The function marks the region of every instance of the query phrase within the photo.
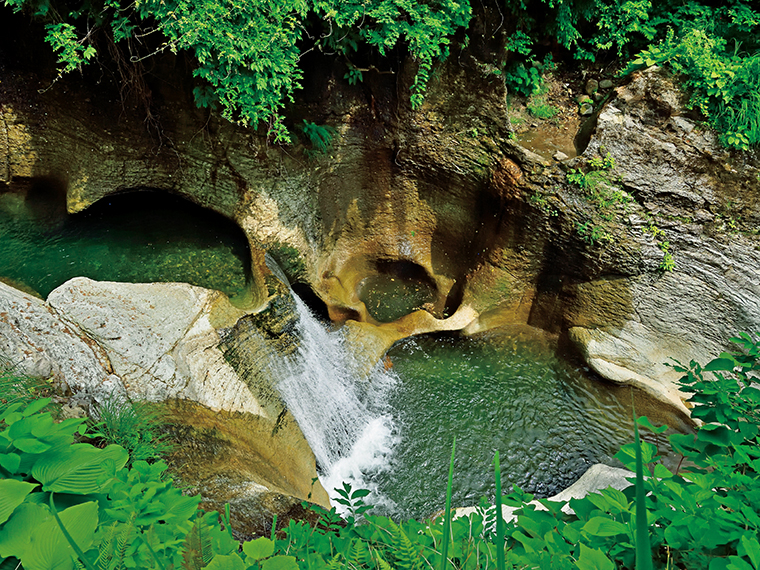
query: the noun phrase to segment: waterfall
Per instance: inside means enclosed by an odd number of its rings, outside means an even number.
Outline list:
[[[293,294],[299,318],[295,332],[300,344],[292,354],[273,359],[271,364],[275,386],[296,420],[315,455],[322,484],[332,498],[337,496],[333,489],[348,481],[354,489],[363,488],[373,491],[367,500],[373,504],[388,504],[370,480],[372,475],[387,469],[392,449],[396,440],[394,420],[386,404],[388,391],[394,386],[397,378],[380,364],[374,368],[368,379],[358,379],[352,372],[355,368],[352,355],[346,346],[341,331],[328,331],[322,323],[315,318],[302,300]]]

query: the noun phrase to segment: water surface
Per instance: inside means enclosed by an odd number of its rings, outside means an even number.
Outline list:
[[[622,445],[632,440],[631,390],[592,380],[556,355],[551,339],[528,327],[510,327],[468,339],[455,336],[428,336],[405,340],[389,353],[398,382],[388,398],[395,420],[398,441],[389,455],[389,468],[374,479],[378,487],[396,504],[392,514],[408,517],[424,517],[443,508],[452,440],[456,437],[453,505],[459,506],[475,505],[482,496],[493,498],[493,455],[499,449],[504,489],[509,490],[513,484],[540,497],[552,496],[577,480],[592,464],[599,463],[620,466],[613,456]]]
[[[163,193],[145,191],[112,196],[101,200],[82,213],[68,215],[55,193],[0,194],[0,279],[44,297],[71,277],[83,276],[102,281],[147,282],[185,282],[222,291],[233,297],[245,291],[250,255],[244,234],[232,221],[178,197]]]

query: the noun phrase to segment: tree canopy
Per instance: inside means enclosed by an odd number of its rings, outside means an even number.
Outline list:
[[[15,11],[25,11],[46,22],[46,40],[57,53],[61,73],[70,72],[95,58],[95,36],[103,32],[135,61],[163,51],[189,53],[195,62],[194,75],[203,81],[194,93],[198,106],[218,105],[227,119],[247,126],[265,125],[277,143],[289,140],[282,110],[301,86],[303,54],[315,50],[345,57],[347,82],[362,81],[362,71],[351,59],[360,50],[374,50],[381,58],[398,46],[406,49],[418,66],[410,95],[412,107],[419,107],[434,62],[447,58],[455,35],[466,45],[474,8],[465,0],[2,0]],[[535,85],[546,57],[585,61],[616,58],[629,63],[627,70],[655,64],[666,65],[686,76],[685,87],[691,91],[691,105],[720,132],[726,146],[743,149],[760,143],[760,9],[754,0],[493,0],[504,21],[498,36],[505,49],[492,62],[512,90],[530,91]]]

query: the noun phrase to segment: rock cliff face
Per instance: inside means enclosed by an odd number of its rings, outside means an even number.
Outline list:
[[[363,85],[349,87],[331,66],[321,67],[292,114],[295,134],[301,117],[334,127],[338,134],[326,154],[311,153],[306,136],[288,149],[269,146],[264,134],[235,127],[191,104],[187,76],[178,70],[165,71],[170,80],[154,88],[155,129],[146,129],[143,115],[120,102],[115,88],[69,77],[42,93],[47,78],[6,64],[0,81],[0,191],[24,192],[35,180],[62,189],[69,212],[76,212],[113,193],[151,188],[175,193],[236,220],[251,242],[253,272],[248,307],[234,309],[216,293],[183,286],[115,286],[74,280],[58,290],[44,303],[3,286],[0,292],[1,353],[21,355],[23,368],[81,388],[113,383],[137,398],[186,398],[210,408],[273,420],[280,414],[259,388],[247,385],[219,352],[220,335],[245,314],[257,313],[282,294],[265,263],[265,251],[276,257],[292,281],[311,291],[333,321],[345,325],[367,369],[398,339],[432,330],[457,330],[469,335],[504,324],[521,323],[547,329],[572,344],[595,371],[611,381],[638,385],[685,412],[667,358],[707,360],[726,347],[727,339],[739,330],[760,330],[760,183],[757,154],[728,153],[688,115],[672,78],[657,68],[635,73],[602,104],[582,132],[591,134],[581,156],[559,162],[535,154],[513,140],[505,85],[472,52],[438,68],[423,106],[414,112],[400,95],[411,76],[409,61],[393,77],[370,74]],[[627,199],[617,207],[601,206],[592,189],[568,182],[567,174],[608,153],[616,161],[604,184]],[[411,298],[402,317],[388,319],[379,309],[395,295]],[[25,324],[31,319],[57,335],[36,335]],[[663,248],[674,256],[675,271],[662,270]]]

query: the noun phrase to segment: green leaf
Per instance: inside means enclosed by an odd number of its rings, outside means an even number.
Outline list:
[[[246,570],[246,566],[243,561],[237,553],[226,555],[216,555],[209,564],[203,568],[205,570]],[[243,546],[245,549],[245,544]]]
[[[128,454],[122,447],[115,445],[110,445],[101,450],[86,444],[75,444],[68,448],[70,452],[50,457],[44,457],[33,466],[31,475],[43,484],[43,490],[48,491],[79,494],[86,494],[100,492],[104,484],[103,478],[122,468],[128,460]]]
[[[6,425],[11,425],[17,421],[23,418],[22,414],[17,411],[23,407],[23,402],[18,402],[11,405],[4,409],[0,415],[0,421],[5,421]]]
[[[752,566],[741,558],[737,556],[730,556],[728,559],[728,564],[726,567],[727,570],[755,570],[758,568]]]
[[[262,570],[299,570],[299,567],[294,556],[288,556],[280,555],[278,556],[274,556],[263,561],[262,566],[261,564]]]
[[[13,516],[8,520],[0,533],[0,558],[15,557],[21,559],[25,556],[31,542],[31,538],[36,529],[53,519],[48,509],[40,505],[29,503],[22,503],[14,512]]]
[[[642,449],[641,441],[637,422],[634,421],[635,451],[636,460],[635,499],[636,526],[635,533],[636,554],[635,558],[636,570],[651,570],[653,566],[648,526],[646,500],[646,492],[644,487],[644,483]],[[634,409],[634,419],[636,418]]]
[[[246,562],[250,564],[252,561],[256,561],[271,556],[274,552],[274,544],[270,539],[262,537],[245,543],[243,545],[243,552],[247,555]]]
[[[43,442],[35,438],[20,438],[18,439],[14,439],[13,444],[17,449],[25,453],[34,454],[40,454],[51,449],[51,445]]]
[[[726,427],[721,425],[703,425],[698,433],[698,440],[719,446],[724,447],[731,445],[731,436],[733,432]]]
[[[371,491],[367,489],[359,489],[351,493],[351,499],[355,499],[365,497],[370,494]]]
[[[51,402],[51,398],[41,398],[29,404],[22,412],[22,417],[27,417],[41,410]]]
[[[659,434],[665,432],[668,428],[667,424],[659,427],[655,427],[646,416],[642,416],[637,419],[638,423],[650,431],[655,434]]]
[[[11,452],[11,453],[0,454],[0,467],[1,467],[11,474],[16,473],[19,468],[21,460],[20,455]]]
[[[38,487],[39,484],[20,481],[12,479],[4,479],[0,481],[0,525],[8,520],[15,509],[24,501],[26,497],[34,488]]]
[[[615,536],[619,534],[624,534],[628,532],[628,526],[620,522],[601,516],[593,517],[583,526],[582,530],[592,536],[606,537]]]
[[[738,550],[737,551],[739,555],[745,555],[749,557],[755,570],[760,570],[760,543],[756,537],[751,537],[745,534],[741,537]]]
[[[593,549],[582,543],[580,545],[580,555],[576,563],[577,568],[580,570],[615,570],[615,566],[611,560],[599,549]]]
[[[28,570],[45,570],[49,569],[62,570],[66,568],[76,568],[73,561],[76,557],[74,549],[64,535],[56,520],[51,516],[48,522],[35,530],[35,536],[31,546],[26,555],[21,561]],[[86,551],[92,546],[98,521],[98,502],[91,501],[70,507],[58,514],[59,518],[74,542],[82,551]]]
[[[735,360],[727,358],[716,358],[703,367],[703,371],[732,371],[736,365]]]

